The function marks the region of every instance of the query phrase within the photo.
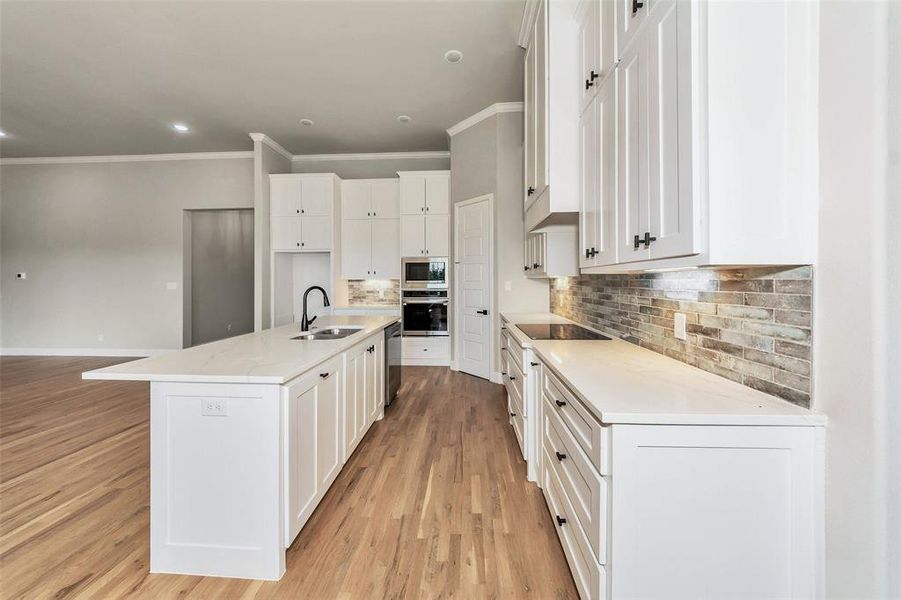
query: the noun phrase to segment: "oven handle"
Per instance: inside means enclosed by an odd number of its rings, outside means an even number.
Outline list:
[[[445,305],[449,304],[449,300],[441,300],[437,301],[433,300],[409,300],[401,302],[403,305],[412,304],[440,304]]]

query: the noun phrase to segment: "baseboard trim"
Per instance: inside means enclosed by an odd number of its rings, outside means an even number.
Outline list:
[[[45,348],[29,347],[27,348],[0,348],[0,356],[85,356],[108,357],[143,357],[158,356],[178,349],[137,349],[91,348]]]

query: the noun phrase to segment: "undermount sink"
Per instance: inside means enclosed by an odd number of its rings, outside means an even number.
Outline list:
[[[294,340],[333,340],[345,338],[362,330],[362,327],[327,327],[325,328],[312,330],[291,338]]]

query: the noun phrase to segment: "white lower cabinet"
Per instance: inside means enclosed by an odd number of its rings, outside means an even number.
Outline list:
[[[402,340],[402,361],[403,365],[438,366],[449,364],[450,354],[449,336],[404,336]]]
[[[342,465],[341,398],[342,360],[337,356],[283,389],[283,400],[285,407],[285,439],[287,460],[285,465],[287,486],[286,502],[285,545],[289,546],[339,472]]]
[[[341,355],[327,361],[282,388],[284,442],[287,460],[283,466],[285,475],[285,547],[290,546],[373,422],[382,417],[384,401],[384,344],[383,333],[379,331]]]

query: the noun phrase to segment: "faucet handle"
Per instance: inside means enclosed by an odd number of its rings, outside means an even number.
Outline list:
[[[312,324],[318,317],[318,315],[315,315],[314,317],[308,318],[307,323],[308,326]]]

